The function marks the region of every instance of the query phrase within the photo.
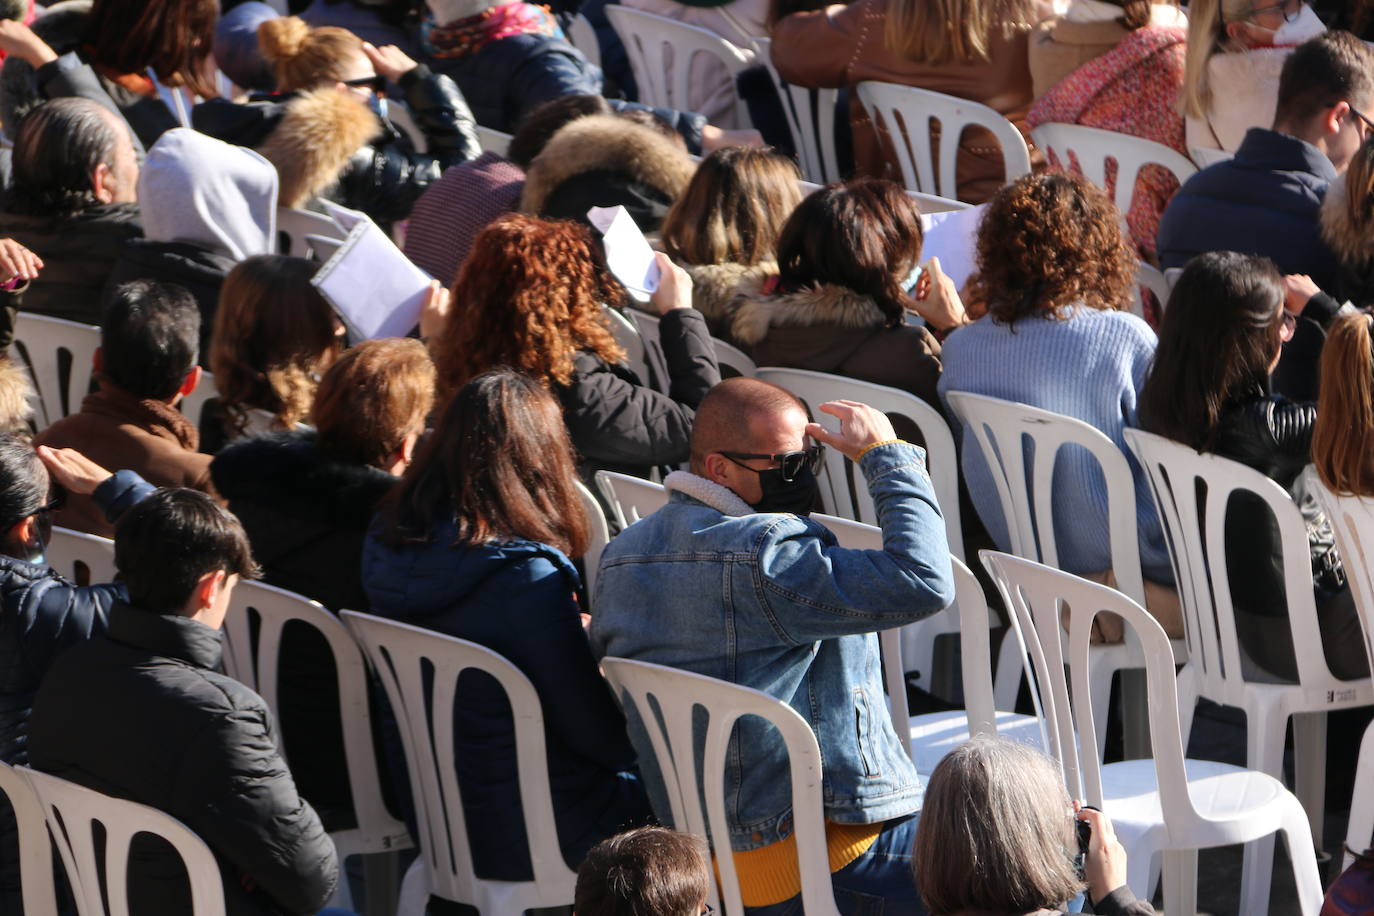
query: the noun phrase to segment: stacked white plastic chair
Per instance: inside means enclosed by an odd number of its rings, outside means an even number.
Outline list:
[[[41,428],[79,410],[82,401],[91,388],[94,355],[100,344],[100,327],[20,311],[16,317],[14,330],[15,348],[28,364],[39,401],[36,418]]]
[[[371,911],[388,904],[395,894],[394,869],[373,856],[407,849],[413,845],[404,824],[391,815],[384,803],[375,753],[366,667],[361,649],[341,621],[321,605],[293,592],[256,582],[241,582],[236,586],[224,625],[225,672],[262,696],[280,724],[279,689],[282,632],[288,624],[309,626],[325,639],[334,660],[340,704],[344,759],[357,826],[330,833],[341,861],[353,855],[363,856]],[[348,880],[340,880],[333,903],[352,909]]]
[[[981,127],[991,132],[1001,147],[1005,171],[1005,182],[1009,183],[1031,172],[1029,149],[1020,131],[998,112],[986,105],[932,91],[885,82],[865,81],[857,84],[856,92],[871,119],[885,130],[895,151],[905,186],[912,190],[958,200],[956,163],[960,137],[967,126]],[[939,123],[940,139],[938,164],[934,157],[931,130],[931,120]]]
[[[592,595],[601,555],[610,539],[609,526],[602,508],[595,495],[579,480],[576,485],[580,500],[588,522],[588,545],[582,556],[584,567],[584,585],[588,598]]]
[[[806,180],[824,184],[842,179],[835,142],[836,108],[839,90],[833,88],[813,89],[793,85],[782,80],[771,59],[771,39],[758,38],[753,41],[756,52],[756,60],[766,67],[786,117],[802,175]]]
[[[980,555],[1009,609],[1027,652],[1033,692],[1048,724],[1051,753],[1060,763],[1070,795],[1102,809],[1112,820],[1126,853],[1128,887],[1147,898],[1152,895],[1152,862],[1162,859],[1165,913],[1196,913],[1197,850],[1253,841],[1282,832],[1292,861],[1300,914],[1316,916],[1323,896],[1306,814],[1297,799],[1273,776],[1223,763],[1185,759],[1170,643],[1161,626],[1146,610],[1120,592],[1029,560],[986,550]],[[1072,701],[1089,693],[1088,660],[1092,623],[1099,612],[1117,613],[1143,649],[1149,694],[1149,724],[1153,758],[1101,765],[1092,704]],[[1253,916],[1268,913],[1267,893],[1261,898],[1243,900],[1240,912]],[[1063,603],[1073,607],[1067,636],[1059,620]]]
[[[277,211],[277,229],[280,235],[285,235],[286,245],[280,245],[281,253],[296,257],[321,259],[315,250],[316,244],[312,239],[341,241],[347,235],[333,219],[321,213],[305,210],[281,207]]]
[[[420,856],[404,878],[397,916],[421,916],[430,895],[476,907],[483,916],[505,916],[533,908],[571,905],[576,875],[565,863],[558,843],[548,771],[543,717],[538,696],[528,678],[507,660],[484,646],[417,627],[347,610],[341,615],[365,652],[386,693],[399,724],[418,824]],[[499,682],[509,699],[515,731],[519,794],[534,875],[530,881],[488,881],[475,876],[454,756],[454,709],[463,699],[458,690],[460,673],[469,669],[481,670]]]
[[[58,916],[51,849],[43,808],[24,771],[0,762],[0,791],[9,801],[17,827],[18,843],[17,859],[22,891],[22,916]],[[6,850],[9,856],[16,857],[14,850]]]
[[[27,769],[22,771],[38,798],[68,878],[79,916],[130,916],[127,881],[130,845],[136,834],[148,833],[161,837],[176,850],[183,860],[189,882],[193,910],[186,916],[224,916],[226,909],[219,865],[207,845],[181,822],[161,811],[132,801],[114,798],[45,773]],[[98,854],[97,834],[103,839],[103,857]]]
[[[1246,711],[1248,766],[1282,780],[1285,737],[1289,718],[1293,723],[1296,794],[1308,812],[1311,836],[1320,837],[1324,811],[1326,712],[1374,703],[1374,691],[1369,680],[1341,681],[1332,674],[1326,662],[1317,621],[1307,535],[1303,518],[1288,492],[1263,474],[1230,459],[1198,452],[1182,444],[1139,430],[1126,430],[1125,439],[1149,475],[1155,501],[1165,531],[1185,619],[1188,660],[1177,678],[1183,734],[1187,736],[1198,697]],[[1239,644],[1225,553],[1226,508],[1233,492],[1261,500],[1273,515],[1281,541],[1284,595],[1299,681],[1281,682],[1257,668]],[[1246,846],[1241,912],[1262,914],[1269,892],[1273,837]]]

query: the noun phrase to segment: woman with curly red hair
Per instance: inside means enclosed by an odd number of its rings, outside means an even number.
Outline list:
[[[661,317],[660,332],[670,383],[668,395],[652,389],[627,366],[602,305],[621,305],[625,290],[607,271],[600,247],[586,227],[571,222],[546,220],[526,215],[509,215],[495,221],[478,235],[455,283],[451,318],[432,342],[441,398],[447,398],[473,377],[500,366],[514,367],[536,379],[559,399],[584,478],[603,468],[643,476],[653,467],[687,461],[694,410],[708,389],[720,379],[704,317],[691,307],[691,279],[664,255],[657,255],[662,280],[649,305]]]
[[[1123,429],[1137,425],[1137,402],[1156,348],[1156,336],[1144,321],[1126,311],[1136,270],[1136,257],[1121,229],[1119,212],[1105,194],[1080,177],[1056,172],[1024,177],[1001,190],[990,202],[979,229],[976,252],[977,274],[971,282],[971,298],[986,307],[985,316],[953,332],[945,342],[940,394],[967,392],[1028,404],[1091,424],[1125,451]],[[1054,480],[1054,525],[1060,567],[1075,574],[1106,582],[1111,565],[1106,489],[1096,462],[1085,450],[1070,448],[1058,455]],[[1182,620],[1166,547],[1143,472],[1133,463],[1141,561],[1148,607],[1174,637],[1182,635]],[[970,495],[979,515],[1000,549],[1011,546],[997,491],[983,455],[966,425],[963,431],[962,464]],[[1120,640],[1120,622],[1101,619],[1105,641]]]

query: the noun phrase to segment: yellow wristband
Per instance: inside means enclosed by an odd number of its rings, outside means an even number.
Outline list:
[[[890,439],[872,443],[864,447],[854,459],[857,463],[871,450],[881,446],[900,443],[904,443],[906,440],[898,439]]]

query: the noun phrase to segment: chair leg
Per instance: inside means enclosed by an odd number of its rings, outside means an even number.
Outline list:
[[[1294,792],[1308,813],[1310,829],[1318,850],[1323,849],[1324,825],[1327,717],[1325,712],[1295,714],[1293,718],[1294,740]]]
[[[1300,803],[1290,796],[1286,801],[1281,829],[1294,872],[1295,885],[1301,916],[1317,916],[1323,904],[1323,890],[1306,815]]]
[[[1162,875],[1164,912],[1169,916],[1194,916],[1197,912],[1197,875],[1198,855],[1197,850],[1166,850],[1163,854],[1163,868]]]
[[[1346,844],[1350,849],[1362,851],[1370,846],[1374,828],[1374,723],[1370,724],[1362,738],[1357,765],[1346,839]],[[1341,868],[1348,868],[1353,861],[1353,856],[1347,854]]]
[[[1274,711],[1246,708],[1247,732],[1247,767],[1266,773],[1283,782],[1283,753],[1287,722],[1287,716],[1276,715]],[[1250,916],[1264,916],[1268,913],[1274,853],[1274,836],[1270,834],[1245,845],[1243,858],[1242,889],[1240,912]]]

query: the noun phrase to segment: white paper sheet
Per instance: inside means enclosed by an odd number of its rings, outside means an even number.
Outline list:
[[[594,207],[589,210],[587,216],[592,225],[602,233],[607,266],[637,302],[648,302],[659,283],[660,273],[653,251],[641,231],[623,206],[610,207]]]
[[[968,278],[974,272],[977,231],[986,205],[980,205],[972,208],[933,214],[923,214],[921,218],[924,232],[921,260],[923,264],[933,256],[939,258],[942,272],[952,279],[957,289],[962,290]]]
[[[325,201],[326,213],[348,234],[310,281],[330,303],[347,328],[350,342],[379,338],[407,336],[416,326],[430,289],[431,278],[409,260],[367,215]]]

